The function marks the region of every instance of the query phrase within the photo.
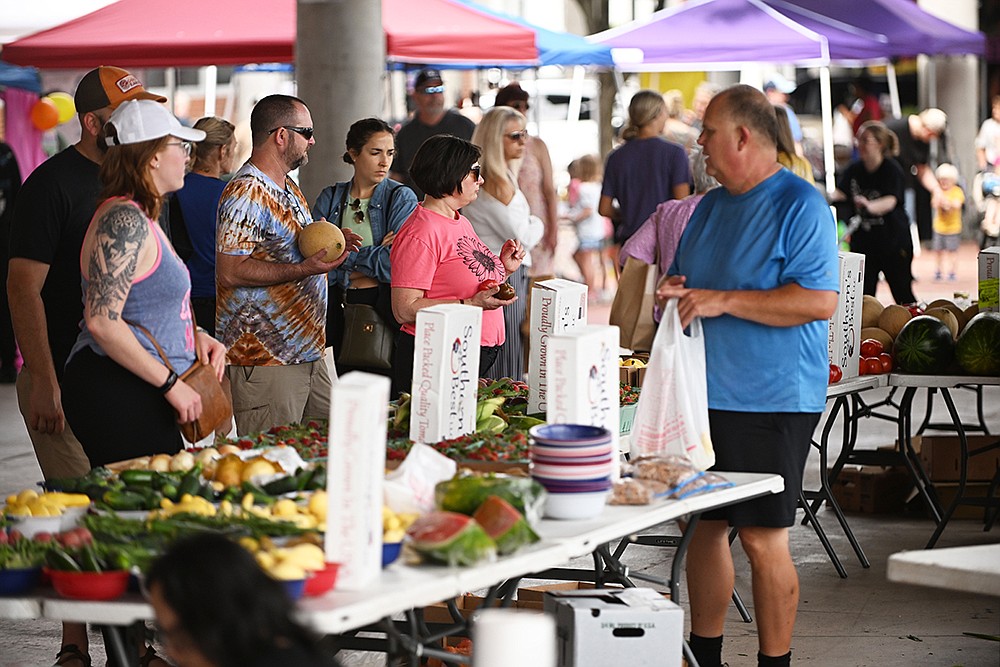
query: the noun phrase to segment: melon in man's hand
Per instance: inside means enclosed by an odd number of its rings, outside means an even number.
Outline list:
[[[325,262],[332,262],[339,258],[344,252],[346,243],[344,235],[340,228],[324,219],[305,226],[298,234],[297,240],[299,249],[303,256],[307,258],[313,256],[321,250],[326,249]]]

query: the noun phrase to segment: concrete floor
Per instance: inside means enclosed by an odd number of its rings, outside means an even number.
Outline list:
[[[793,663],[827,666],[946,667],[995,667],[1000,664],[1000,643],[970,636],[966,633],[1000,635],[1000,599],[892,583],[885,579],[887,556],[901,550],[922,549],[933,530],[932,522],[915,513],[908,515],[849,515],[849,522],[872,564],[870,569],[862,569],[831,512],[822,509],[819,517],[850,576],[840,579],[810,527],[797,526],[791,530],[792,549],[801,581],[801,596],[793,646]],[[0,385],[0,497],[32,485],[41,478],[17,406],[13,385]],[[59,626],[54,622],[0,621],[0,667],[51,665],[59,640]],[[930,252],[914,264],[914,274],[921,280],[914,290],[927,301],[955,289],[973,289],[975,249],[963,246],[963,260],[958,283],[933,285]],[[756,665],[756,626],[742,623],[733,608],[727,626],[724,657],[732,667]],[[985,534],[979,521],[955,520],[947,528],[937,546],[944,547],[1000,541],[1000,528]],[[625,559],[632,569],[664,578],[668,571],[667,552],[651,548],[631,547]],[[870,448],[895,441],[894,425],[872,419],[861,422],[859,448]],[[987,422],[994,434],[1000,432],[1000,388],[990,388],[986,394]],[[736,545],[737,586],[753,614],[749,576],[745,558]],[[807,486],[816,488],[818,476],[818,460],[814,455],[807,467]],[[955,392],[961,413],[971,414],[971,393]],[[105,664],[100,639],[94,635],[92,654],[95,665]],[[591,307],[591,321],[607,321],[607,306]],[[915,403],[914,414],[923,414],[920,397]],[[867,394],[874,400],[884,390]]]

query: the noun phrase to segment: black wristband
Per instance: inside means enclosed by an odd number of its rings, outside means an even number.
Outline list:
[[[465,303],[464,299],[460,299],[460,303],[461,305],[465,305]]]
[[[178,376],[174,370],[170,369],[169,374],[164,384],[159,387],[160,393],[164,395],[170,391],[176,383],[178,379]]]

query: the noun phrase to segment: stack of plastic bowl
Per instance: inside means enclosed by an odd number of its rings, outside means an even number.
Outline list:
[[[588,519],[598,516],[602,511],[612,483],[611,476],[616,463],[611,434],[607,429],[593,426],[566,424],[544,424],[530,429],[532,475],[548,492],[545,503],[544,516],[554,519]]]

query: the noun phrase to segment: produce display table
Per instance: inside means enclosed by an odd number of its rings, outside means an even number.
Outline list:
[[[931,551],[911,551],[895,553],[888,558],[887,577],[890,581],[935,587],[1000,597],[1000,544],[990,544],[938,549]]]
[[[865,375],[847,379],[827,386],[827,400],[833,403],[825,421],[819,442],[812,441],[813,446],[817,448],[820,460],[819,467],[820,488],[816,490],[801,489],[799,503],[807,515],[802,522],[811,524],[841,578],[847,578],[847,573],[818,520],[815,513],[824,501],[831,508],[863,567],[871,567],[868,559],[850,527],[842,510],[833,495],[830,474],[828,470],[828,447],[830,434],[839,414],[843,413],[843,440],[842,451],[849,449],[856,436],[857,412],[855,402],[861,392],[886,386],[888,381],[888,375]]]
[[[960,387],[975,387],[979,393],[979,416],[984,432],[987,428],[982,424],[981,389],[987,386],[1000,386],[1000,377],[966,376],[934,376],[902,374],[894,373],[889,376],[889,386],[904,388],[899,407],[899,442],[904,446],[905,460],[919,490],[933,510],[937,526],[926,546],[929,550],[934,546],[959,505],[970,505],[991,508],[1000,507],[1000,499],[991,496],[979,498],[966,495],[967,485],[967,471],[969,457],[1000,447],[1000,439],[996,442],[973,451],[969,450],[966,432],[968,428],[963,423],[951,395],[951,390]],[[913,397],[921,387],[941,392],[951,420],[951,425],[936,425],[940,428],[953,429],[957,434],[960,444],[959,487],[955,497],[948,508],[942,513],[932,486],[912,447],[911,413]],[[928,422],[929,410],[923,421]]]
[[[736,485],[679,500],[663,500],[647,506],[607,506],[599,517],[590,520],[568,521],[543,520],[538,526],[541,542],[492,562],[472,567],[447,567],[398,563],[383,570],[380,580],[360,591],[334,590],[320,597],[303,599],[298,603],[301,619],[315,630],[325,634],[342,634],[410,610],[450,599],[469,591],[493,587],[503,582],[516,581],[528,574],[560,565],[573,558],[591,553],[607,543],[662,523],[690,516],[697,517],[702,512],[783,490],[783,479],[777,475],[742,473],[722,473]],[[91,602],[62,599],[49,594],[23,598],[0,599],[0,617],[26,619],[42,617],[63,621],[85,622],[122,628],[153,617],[152,607],[137,594],[131,593],[118,600],[107,602]],[[678,550],[674,557],[679,564],[684,551]]]

